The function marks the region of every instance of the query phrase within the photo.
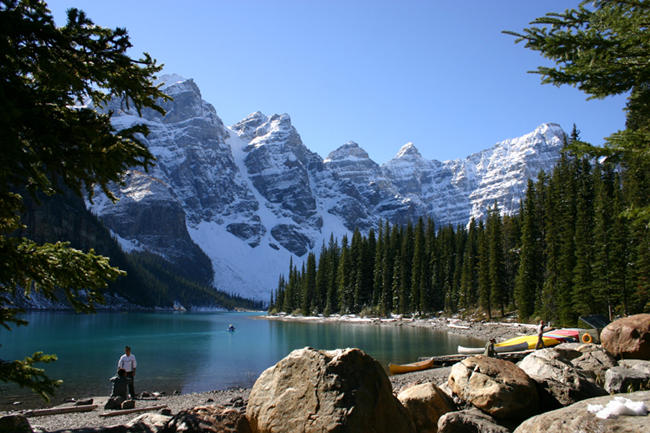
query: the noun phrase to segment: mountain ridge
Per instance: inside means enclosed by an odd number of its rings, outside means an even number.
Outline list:
[[[147,112],[144,120],[152,132],[143,140],[159,161],[149,173],[128,173],[125,186],[113,188],[120,201],[115,206],[101,200],[88,206],[110,229],[125,247],[163,255],[173,261],[188,260],[200,250],[211,260],[214,287],[244,296],[266,300],[290,260],[299,261],[333,234],[338,238],[358,228],[365,233],[385,219],[395,224],[432,216],[438,226],[467,224],[471,217],[482,218],[487,208],[496,202],[505,213],[517,212],[528,177],[535,177],[541,169],[550,170],[558,158],[566,136],[559,125],[548,123],[521,137],[501,141],[490,148],[461,159],[442,161],[424,159],[413,143],[404,144],[391,160],[379,166],[356,142],[347,142],[323,158],[305,146],[288,113],[267,115],[257,111],[228,128],[224,125],[213,106],[202,99],[200,90],[192,80],[175,76],[162,88],[175,99],[162,103],[167,115]],[[131,111],[116,102],[112,106],[116,128],[128,126],[141,120]],[[143,227],[141,234],[133,227]],[[252,262],[257,272],[250,272]]]

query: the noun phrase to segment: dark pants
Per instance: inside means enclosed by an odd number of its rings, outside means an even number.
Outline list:
[[[537,350],[541,348],[545,348],[544,341],[543,342],[543,338],[540,334],[538,337],[538,341],[536,345],[535,350]]]
[[[136,397],[136,395],[134,389],[134,376],[133,372],[127,372],[125,376],[129,379],[128,384],[129,393],[132,399]]]

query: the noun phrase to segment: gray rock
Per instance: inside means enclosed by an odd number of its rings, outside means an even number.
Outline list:
[[[303,256],[309,249],[313,247],[313,243],[309,237],[301,233],[300,227],[286,224],[275,225],[271,230],[271,234],[275,240],[285,248],[298,256]]]
[[[584,399],[607,394],[605,390],[597,384],[595,375],[591,372],[582,369],[571,362],[585,355],[571,346],[560,345],[555,348],[549,348],[536,351],[528,355],[521,361],[517,365],[541,386],[541,410],[548,410],[571,404]],[[590,363],[583,359],[585,365]]]
[[[617,365],[616,360],[602,348],[602,346],[594,344],[578,344],[575,349],[582,354],[576,358],[570,359],[570,363],[592,377],[597,384],[602,385],[605,380],[605,372],[609,369]],[[559,347],[565,346],[564,344]]]
[[[600,404],[604,406],[616,396],[615,395],[584,400],[564,408],[555,410],[538,415],[527,420],[517,427],[514,433],[544,433],[548,432],[559,433],[585,433],[589,432],[608,433],[646,433],[650,431],[650,416],[620,416],[614,419],[600,419],[587,411],[588,405]],[[621,396],[634,401],[641,401],[645,402],[646,407],[650,407],[650,391],[642,391],[629,394],[618,394]]]
[[[443,415],[438,421],[437,429],[438,433],[510,433],[509,429],[498,424],[494,418],[475,408],[453,412],[449,412]]]
[[[623,359],[618,362],[619,366],[628,368],[636,370],[650,376],[650,361],[646,360],[630,359]]]
[[[650,389],[650,374],[638,369],[621,366],[617,366],[606,371],[605,378],[605,382],[604,387],[607,392],[612,393],[623,393],[632,391],[645,390]]]
[[[21,415],[8,415],[0,417],[0,433],[33,433],[32,429],[29,422],[25,416]]]

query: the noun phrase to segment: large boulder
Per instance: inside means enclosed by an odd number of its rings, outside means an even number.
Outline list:
[[[455,364],[452,368],[448,381],[449,386],[455,395],[498,419],[523,419],[537,412],[539,405],[536,384],[524,371],[509,361],[478,355],[464,360]]]
[[[605,375],[605,390],[610,393],[618,393],[642,390],[650,390],[650,361],[642,360],[622,360],[619,366],[609,369]]]
[[[392,393],[392,388],[384,370],[379,363],[359,349],[342,349],[331,351],[321,351],[310,348],[304,348],[292,352],[286,357],[262,373],[255,383],[250,394],[246,414],[253,433],[348,432],[400,432],[409,433],[415,431],[407,411]]]
[[[649,431],[650,421],[650,416],[621,416],[611,419],[600,419],[587,410],[588,405],[600,405],[604,406],[616,396],[606,396],[584,400],[564,408],[555,410],[541,414],[526,420],[513,433],[544,433],[548,432],[559,433],[580,433],[587,432],[610,433],[640,433]],[[645,402],[646,407],[650,407],[650,391],[642,391],[629,394],[619,394],[621,396],[634,401],[641,401]]]
[[[438,420],[438,433],[510,433],[509,429],[498,424],[495,419],[479,410],[475,408],[465,410],[447,413]]]
[[[541,404],[542,410],[549,410],[568,405],[587,398],[606,395],[605,390],[597,384],[595,375],[587,370],[582,370],[571,362],[584,355],[570,346],[561,345],[555,348],[549,348],[535,351],[528,355],[517,364],[524,372],[541,386]]]
[[[454,404],[444,392],[433,383],[423,383],[406,389],[399,393],[397,397],[410,414],[418,433],[436,433],[437,429],[438,419],[446,413],[455,410]]]
[[[601,342],[604,348],[612,355],[616,357],[650,360],[650,314],[646,313],[626,317],[616,320],[605,327],[601,333]]]
[[[0,417],[0,433],[32,433],[33,431],[31,427],[29,422],[25,416],[21,415],[8,415],[6,416]]]
[[[207,405],[181,411],[171,419],[160,433],[251,433],[250,427],[246,418],[243,413],[238,410],[218,405]]]

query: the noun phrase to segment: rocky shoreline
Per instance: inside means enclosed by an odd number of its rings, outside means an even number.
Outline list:
[[[650,315],[640,315],[632,329],[628,323],[602,331],[609,341],[602,345],[570,343],[532,353],[516,364],[500,359],[475,356],[447,367],[387,377],[378,363],[359,349],[340,349],[333,351],[319,351],[308,348],[296,350],[261,375],[251,390],[242,388],[181,395],[151,395],[135,401],[136,413],[112,412],[120,416],[101,416],[112,411],[102,409],[108,397],[94,397],[92,403],[98,406],[89,412],[53,414],[29,418],[28,430],[3,429],[2,420],[22,418],[0,412],[0,432],[81,433],[226,431],[243,433],[259,431],[291,431],[306,420],[329,430],[340,422],[359,426],[347,432],[365,431],[365,426],[377,424],[379,431],[430,431],[434,432],[479,431],[528,433],[545,431],[544,426],[558,422],[559,430],[573,433],[593,424],[611,431],[644,431],[648,416],[629,419],[598,421],[585,404],[569,428],[554,414],[581,401],[590,402],[609,393],[624,401],[628,396],[643,406],[644,414],[650,406],[650,391],[641,391],[630,394],[616,394],[650,388],[650,360],[648,343]],[[277,316],[270,320],[343,321],[382,326],[423,326],[478,338],[504,338],[533,332],[530,325],[511,323],[466,322],[458,319],[369,319],[356,317],[316,318]],[[605,405],[616,400],[611,396],[597,401]],[[642,338],[638,337],[638,329],[643,330]],[[634,339],[621,337],[627,333]]]
[[[111,417],[103,417],[99,415],[106,412],[102,408],[108,399],[107,395],[98,397],[92,397],[94,404],[98,405],[98,409],[89,412],[69,413],[28,418],[35,433],[45,432],[50,433],[80,433],[91,432],[98,429],[118,425],[124,425],[138,416],[138,414],[128,414]],[[136,407],[142,408],[166,405],[172,414],[176,414],[184,410],[203,405],[219,405],[227,407],[239,408],[247,401],[251,391],[251,388],[233,388],[235,389],[219,390],[197,393],[173,395],[165,395],[137,400]],[[395,393],[414,384],[432,382],[441,385],[446,382],[451,367],[445,367],[389,377]],[[69,403],[58,407],[71,407],[74,403]],[[0,412],[0,416],[10,415],[10,412]],[[154,413],[161,412],[157,409]]]

